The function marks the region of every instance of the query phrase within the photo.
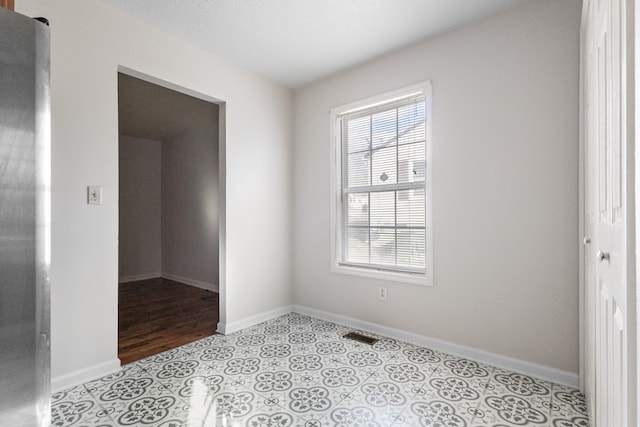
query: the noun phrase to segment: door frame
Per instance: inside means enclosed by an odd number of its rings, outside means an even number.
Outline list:
[[[218,123],[218,254],[219,261],[218,276],[218,286],[219,304],[218,311],[219,315],[218,324],[216,331],[220,331],[220,325],[225,325],[227,316],[226,303],[226,193],[227,183],[226,179],[227,175],[226,166],[226,101],[179,85],[121,65],[119,65],[115,76],[120,73],[199,99],[216,104],[219,108]]]

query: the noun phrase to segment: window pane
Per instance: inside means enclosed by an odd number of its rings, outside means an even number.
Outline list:
[[[412,104],[398,108],[398,143],[403,144],[424,141],[426,136],[425,129],[425,103],[421,102],[421,103]]]
[[[381,229],[371,228],[371,263],[376,264],[395,265],[395,231],[392,229]]]
[[[342,116],[341,179],[345,196],[342,200],[340,231],[342,246],[339,251],[342,257],[340,262],[367,265],[386,270],[420,270],[425,268],[426,228],[426,192],[425,188],[426,168],[431,166],[426,164],[426,114],[424,97],[413,95],[402,100],[397,99],[383,105],[377,104],[368,109],[355,110]]]
[[[347,195],[347,221],[348,225],[365,226],[369,226],[369,193],[351,193]]]
[[[370,217],[372,226],[395,226],[395,192],[392,191],[388,192],[371,192],[371,208]]]
[[[392,109],[371,115],[371,121],[373,145],[373,149],[392,146],[396,145],[397,130],[396,109]]]
[[[370,186],[370,157],[368,151],[348,155],[347,186],[349,187]]]
[[[391,146],[393,147],[376,149],[373,152],[372,181],[372,185],[396,184],[396,178],[396,146]]]
[[[414,226],[421,227],[425,227],[425,192],[423,187],[418,189],[403,190],[397,192],[397,225],[401,227]]]
[[[424,181],[426,176],[425,143],[424,141],[421,142],[398,146],[398,163],[399,169],[398,173],[399,177],[399,182],[409,182]]]
[[[348,120],[346,125],[347,131],[347,135],[346,139],[348,148],[347,149],[348,154],[360,151],[369,151],[369,142],[371,137],[370,126],[370,116],[364,116],[356,119]]]
[[[345,259],[347,262],[360,263],[369,263],[369,228],[353,228],[349,227],[347,230]]]
[[[424,268],[425,264],[425,230],[403,230],[401,229],[397,231],[397,262],[399,266],[413,267],[418,268]]]

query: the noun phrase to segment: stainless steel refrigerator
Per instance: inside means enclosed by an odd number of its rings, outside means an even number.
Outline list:
[[[49,96],[49,29],[46,24],[0,7],[0,426],[50,426],[50,352],[49,348],[50,314],[49,298],[50,232],[50,119]]]

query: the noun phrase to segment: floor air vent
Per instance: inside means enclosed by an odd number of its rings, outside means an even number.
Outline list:
[[[379,339],[374,338],[366,336],[357,332],[349,332],[342,337],[371,345],[375,344]]]

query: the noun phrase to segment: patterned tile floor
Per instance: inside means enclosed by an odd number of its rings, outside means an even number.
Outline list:
[[[54,394],[52,400],[52,426],[155,426],[170,427],[221,426],[288,427],[357,426],[490,427],[521,426],[588,427],[584,398],[580,391],[383,337],[373,346],[342,338],[351,328],[292,313],[227,336],[213,336],[127,365],[118,373]]]

